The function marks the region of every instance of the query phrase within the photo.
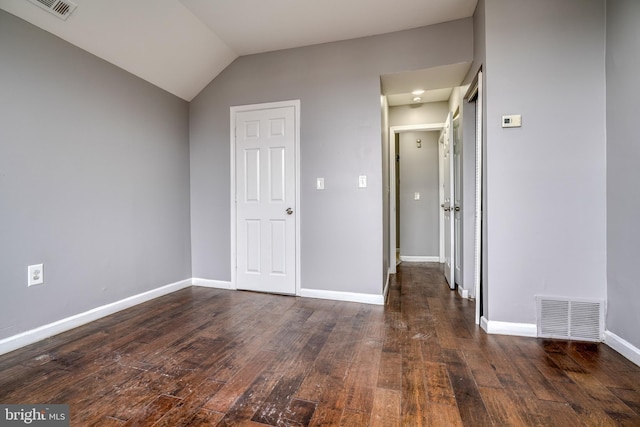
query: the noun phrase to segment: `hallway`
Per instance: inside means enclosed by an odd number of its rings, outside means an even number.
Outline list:
[[[388,304],[384,307],[360,304],[193,287],[162,297],[0,357],[0,403],[69,403],[73,426],[178,425],[386,426],[525,425],[556,426],[601,425],[640,425],[640,369],[605,345],[514,337],[487,335],[473,323],[474,305],[448,289],[439,264],[401,264],[392,282]]]

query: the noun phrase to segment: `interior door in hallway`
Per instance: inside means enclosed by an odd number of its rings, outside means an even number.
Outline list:
[[[461,127],[460,114],[455,114],[452,122],[453,162],[454,177],[453,192],[453,201],[451,213],[454,217],[454,281],[457,285],[462,283],[462,213],[461,211],[462,207],[461,197],[462,193],[461,189],[462,185],[462,165],[461,152],[462,148]]]
[[[296,183],[295,174],[296,122],[295,105],[276,108],[261,108],[253,110],[236,112],[235,123],[236,231],[236,289],[286,294],[296,294]]]
[[[443,133],[443,188],[444,200],[441,207],[444,211],[444,225],[445,277],[451,289],[455,289],[455,240],[454,223],[455,219],[454,210],[454,165],[452,127],[452,114],[449,112]]]

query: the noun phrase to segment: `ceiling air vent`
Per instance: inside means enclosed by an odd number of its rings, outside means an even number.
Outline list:
[[[38,6],[63,20],[66,20],[70,14],[74,11],[77,5],[69,1],[65,0],[28,0],[32,3]]]
[[[539,337],[567,339],[589,341],[602,341],[604,321],[604,302],[600,300],[580,300],[564,298],[537,296],[537,329]]]

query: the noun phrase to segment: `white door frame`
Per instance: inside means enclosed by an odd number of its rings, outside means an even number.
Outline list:
[[[230,172],[231,184],[230,188],[231,252],[231,289],[237,289],[236,284],[237,250],[236,191],[236,160],[235,156],[236,138],[235,132],[236,126],[236,116],[239,112],[270,109],[286,107],[293,107],[295,120],[295,139],[294,143],[295,159],[295,214],[295,278],[296,288],[295,295],[299,295],[301,286],[300,253],[300,224],[301,220],[300,199],[300,100],[284,101],[237,106],[230,107]]]
[[[453,153],[453,172],[454,178],[453,182],[454,188],[453,212],[454,218],[454,236],[455,240],[454,251],[455,264],[454,265],[454,282],[458,285],[463,283],[463,270],[464,266],[462,261],[463,237],[462,219],[461,218],[463,214],[462,209],[462,164],[461,145],[462,141],[459,137],[462,126],[462,112],[459,105],[452,117]],[[463,298],[468,298],[468,291],[462,286],[458,286],[458,291]],[[455,121],[458,120],[458,130],[456,131]]]
[[[444,135],[443,131],[446,124],[444,122],[443,127],[440,131],[438,139],[438,178],[439,216],[439,262],[444,265],[445,261],[445,227],[444,210],[443,212],[445,195],[444,190],[444,140],[443,142]]]
[[[442,141],[440,145],[442,152],[440,157],[442,166],[441,182],[442,194],[441,201],[443,230],[442,231],[444,248],[441,256],[444,260],[445,277],[448,275],[448,284],[451,290],[455,290],[456,286],[455,281],[455,245],[456,241],[455,230],[455,217],[454,204],[455,200],[454,157],[453,128],[453,114],[450,110],[447,115],[447,120],[445,124],[445,129],[446,141]],[[445,142],[448,149],[448,158],[445,165],[444,151]],[[445,188],[445,182],[449,183],[448,194],[444,194]],[[449,221],[445,220],[446,215],[444,211],[448,208]],[[447,166],[448,172],[446,177],[444,173],[445,166]],[[445,236],[445,230],[449,233],[448,240]],[[449,260],[449,267],[448,269],[446,263],[447,257]],[[449,206],[445,206],[447,198],[449,201]],[[447,245],[449,250],[445,250]]]
[[[407,132],[426,131],[441,131],[445,125],[444,123],[435,123],[433,124],[423,124],[413,125],[393,126],[389,128],[389,216],[389,274],[396,274],[396,223],[397,219],[396,214],[396,161],[395,140],[396,134]],[[440,225],[440,257],[442,257],[442,251],[444,239],[443,229]],[[441,224],[443,220],[441,217]]]
[[[474,285],[475,311],[475,323],[480,325],[481,309],[483,302],[481,292],[482,230],[482,203],[484,187],[482,180],[484,171],[485,163],[483,156],[484,145],[483,126],[483,73],[481,68],[471,84],[464,98],[466,102],[476,102],[476,117],[474,118],[476,126],[475,145],[475,220],[474,229],[475,233],[474,238]]]

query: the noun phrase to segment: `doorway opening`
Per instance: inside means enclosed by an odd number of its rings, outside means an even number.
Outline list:
[[[385,257],[389,260],[389,274],[396,273],[396,260],[411,262],[411,254],[403,252],[402,225],[404,204],[399,196],[404,190],[405,196],[414,203],[424,195],[412,189],[403,189],[403,182],[397,183],[398,175],[403,175],[402,151],[396,142],[405,134],[424,131],[436,134],[442,131],[442,143],[437,144],[440,149],[438,171],[440,175],[439,193],[435,201],[440,209],[437,258],[416,256],[415,261],[438,261],[450,268],[447,279],[452,289],[456,289],[463,298],[475,299],[480,293],[476,288],[475,277],[480,271],[475,268],[477,252],[475,242],[475,216],[476,170],[475,141],[476,129],[475,104],[468,103],[470,86],[460,86],[467,75],[471,64],[464,63],[390,75],[381,77],[382,96],[387,100],[383,104],[383,118],[388,134],[384,137],[388,172],[384,178],[388,182],[384,202],[388,223],[385,231],[388,235]],[[419,136],[412,134],[410,144],[416,145]],[[449,177],[447,186],[443,174]],[[415,89],[422,89],[417,95]],[[449,167],[445,171],[445,161]],[[397,228],[398,217],[401,224]],[[448,138],[449,146],[444,142]],[[398,236],[401,242],[397,246]],[[423,221],[428,224],[428,217]],[[402,251],[397,253],[398,246]]]
[[[486,221],[484,220],[486,213],[485,205],[486,201],[486,181],[485,166],[486,148],[484,142],[484,122],[483,73],[482,68],[477,72],[465,95],[465,106],[474,120],[470,130],[473,136],[475,146],[474,155],[474,233],[473,241],[474,247],[473,253],[474,257],[473,268],[473,289],[476,302],[475,308],[475,321],[478,325],[486,307],[487,283],[483,278],[486,274],[486,260],[483,256],[486,252]]]
[[[389,128],[390,151],[389,156],[390,160],[389,167],[390,197],[394,201],[391,205],[390,244],[389,258],[391,271],[395,274],[397,262],[442,262],[443,230],[439,206],[442,195],[439,136],[445,125],[444,123],[432,123],[413,125],[393,126]]]

